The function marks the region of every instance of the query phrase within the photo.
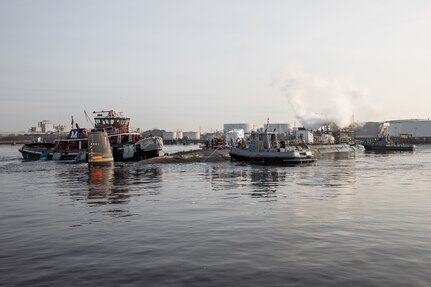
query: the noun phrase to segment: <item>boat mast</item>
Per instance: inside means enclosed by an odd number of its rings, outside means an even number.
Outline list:
[[[88,115],[85,109],[84,111],[86,118],[87,122],[89,122],[93,127],[94,128],[95,128],[95,124],[93,123],[91,119]]]

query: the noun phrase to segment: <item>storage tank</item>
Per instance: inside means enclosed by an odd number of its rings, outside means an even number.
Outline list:
[[[177,132],[173,131],[169,132],[170,131],[165,131],[164,133],[163,131],[163,136],[162,136],[164,140],[176,140],[177,138]]]
[[[177,131],[177,139],[183,139],[184,135],[183,137],[183,132],[181,131]]]
[[[247,123],[227,123],[229,124],[224,124],[224,132],[227,133],[228,131],[235,130],[244,130],[244,133],[249,133],[254,130],[255,130],[255,126],[253,124]]]
[[[187,139],[186,138],[190,140],[199,140],[200,138],[200,132],[195,132],[191,131],[193,132],[183,132],[183,139]]]
[[[269,131],[274,131],[275,128],[275,132],[279,134],[290,134],[291,130],[290,124],[286,123],[269,123],[269,125],[267,124],[264,125],[264,129],[266,129]],[[268,125],[268,130],[267,128]]]

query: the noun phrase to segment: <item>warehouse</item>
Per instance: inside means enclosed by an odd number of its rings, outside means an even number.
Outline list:
[[[388,121],[389,125],[389,135],[395,137],[406,136],[414,138],[431,138],[431,120],[412,119],[410,120],[398,120]]]

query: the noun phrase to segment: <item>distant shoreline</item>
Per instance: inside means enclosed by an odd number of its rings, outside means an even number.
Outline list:
[[[31,143],[31,141],[29,142],[27,141],[23,142],[25,141],[21,142],[12,142],[4,141],[0,141],[0,145],[21,145]]]
[[[58,139],[59,135],[57,134],[12,134],[4,136],[0,136],[0,145],[11,145],[26,144],[30,143],[35,142],[39,139],[43,142],[54,142],[57,137]]]

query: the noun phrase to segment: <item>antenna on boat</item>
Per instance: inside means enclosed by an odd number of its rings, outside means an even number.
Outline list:
[[[269,127],[269,116],[267,119],[267,123],[265,129],[265,133],[266,133]]]
[[[87,123],[90,123],[93,127],[94,129],[95,127],[95,126],[91,119],[88,115],[85,109],[84,112],[86,117]]]

